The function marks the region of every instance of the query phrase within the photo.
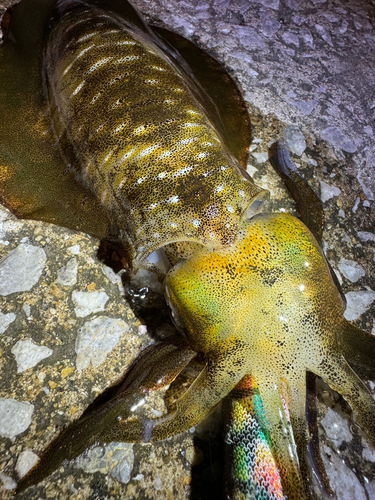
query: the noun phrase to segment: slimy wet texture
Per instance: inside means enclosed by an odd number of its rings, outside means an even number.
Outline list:
[[[306,371],[319,375],[346,398],[373,443],[374,402],[365,386],[348,363],[373,370],[374,339],[349,324],[342,316],[344,307],[322,253],[312,234],[299,220],[287,215],[262,215],[247,222],[245,214],[253,200],[266,196],[242,169],[249,140],[248,130],[242,136],[242,102],[231,79],[208,57],[194,53],[214,71],[209,79],[189,67],[176,48],[184,50],[184,40],[165,34],[162,38],[149,29],[126,2],[109,1],[112,12],[99,8],[101,3],[59,2],[56,12],[53,3],[24,0],[14,14],[12,35],[21,42],[13,45],[11,36],[1,52],[1,113],[11,123],[1,138],[0,158],[4,165],[1,180],[1,200],[19,217],[34,218],[85,231],[120,243],[130,268],[137,269],[154,249],[174,244],[172,264],[183,258],[166,277],[166,289],[175,319],[187,340],[151,348],[146,359],[142,355],[113,399],[83,416],[54,440],[35,469],[19,483],[19,491],[46,478],[66,459],[72,459],[94,442],[161,440],[198,424],[231,390],[239,391],[252,379],[259,389],[257,409],[249,404],[233,413],[233,426],[240,413],[244,421],[254,419],[261,431],[255,438],[268,444],[258,446],[254,457],[262,462],[261,472],[250,463],[245,476],[243,469],[234,483],[246,492],[246,484],[262,482],[271,497],[301,499],[310,493],[306,448],[309,438],[305,417]],[[205,356],[206,366],[169,414],[157,420],[133,414],[145,394],[171,383],[197,352]],[[209,91],[216,79],[232,98],[231,112],[241,118],[233,124],[226,116],[227,104],[213,98]],[[30,11],[37,21],[34,31],[26,33],[21,29]],[[29,77],[14,97],[13,82],[23,83],[25,70]],[[41,33],[48,26],[47,46]]]

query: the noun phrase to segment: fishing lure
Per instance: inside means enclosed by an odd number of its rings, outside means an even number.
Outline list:
[[[345,360],[372,368],[373,338],[343,320],[343,305],[323,256],[312,234],[297,219],[284,215],[258,216],[247,222],[246,215],[252,203],[267,196],[243,170],[249,139],[248,132],[238,133],[247,119],[239,93],[215,62],[177,36],[151,31],[128,3],[109,0],[104,11],[101,2],[23,0],[12,16],[8,43],[1,52],[1,116],[11,116],[8,129],[1,132],[2,200],[17,216],[48,221],[118,241],[131,269],[153,266],[147,257],[164,246],[173,263],[183,257],[187,260],[175,266],[166,276],[166,289],[175,319],[187,340],[150,348],[135,364],[109,402],[85,414],[54,441],[42,457],[39,465],[20,481],[19,491],[45,478],[65,459],[74,458],[93,442],[156,440],[184,431],[204,418],[232,389],[249,388],[249,374],[256,382],[259,392],[251,395],[259,411],[249,405],[245,421],[255,418],[274,455],[267,470],[280,471],[272,475],[275,497],[302,498],[305,493],[307,432],[304,413],[306,369],[321,376],[348,400],[373,442],[374,403],[369,392]],[[198,352],[205,354],[207,363],[198,377],[165,417],[153,420],[137,414],[132,410],[145,394],[171,382]],[[29,76],[17,97],[11,93],[16,82],[23,82],[25,73]],[[22,140],[18,140],[18,130],[26,123],[27,130]],[[228,302],[238,311],[235,318],[228,312]],[[229,96],[223,103],[216,93],[224,91]],[[209,78],[201,68],[208,65],[213,69]],[[233,108],[239,111],[238,118],[233,121]],[[195,56],[200,64],[189,67]],[[228,111],[228,100],[234,107]]]

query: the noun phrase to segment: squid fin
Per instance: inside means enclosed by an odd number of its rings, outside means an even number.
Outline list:
[[[231,365],[242,366],[246,363],[238,361],[237,345],[233,344],[232,349],[229,349],[225,354],[221,354],[214,359],[211,359],[206,366],[185,393],[176,401],[174,410],[164,417],[149,422],[149,437],[145,436],[146,440],[161,440],[184,431],[195,425],[208,415],[214,408],[236,385],[244,375],[241,370],[233,371]]]
[[[229,150],[237,159],[244,169],[246,168],[251,137],[251,124],[244,100],[234,81],[221,64],[190,41],[180,35],[158,27],[151,28],[169,45],[171,54],[185,70],[192,80],[197,81],[203,91],[201,98],[210,117],[221,134]]]

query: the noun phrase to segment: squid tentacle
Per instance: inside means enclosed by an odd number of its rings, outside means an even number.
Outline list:
[[[345,320],[337,336],[340,350],[345,358],[356,372],[361,376],[372,379],[375,379],[375,336],[363,330]]]
[[[246,367],[244,361],[246,351],[243,346],[235,345],[232,349],[219,357],[209,360],[208,364],[190,387],[176,403],[175,410],[171,415],[152,423],[151,440],[160,440],[184,431],[195,425],[208,415],[213,409],[236,385],[246,373]],[[233,362],[241,368],[238,370],[233,370]]]
[[[375,402],[369,390],[345,359],[341,354],[337,353],[336,355],[331,354],[330,358],[328,362],[322,362],[317,369],[316,374],[322,377],[329,386],[338,392],[344,397],[351,407],[358,423],[367,435],[372,444],[375,445],[375,429],[374,424],[375,406]]]
[[[40,460],[18,484],[17,494],[28,487],[41,481],[57,469],[64,460],[71,460],[75,458],[90,446],[97,442],[111,442],[115,436],[126,441],[126,436],[117,436],[120,430],[125,428],[127,433],[131,434],[133,438],[128,441],[141,440],[142,436],[142,423],[134,417],[133,409],[142,404],[143,399],[149,392],[158,390],[171,383],[196,354],[185,343],[180,341],[176,343],[171,340],[165,343],[154,344],[145,349],[133,364],[125,377],[124,382],[114,390],[108,402],[94,402],[84,413],[81,417],[60,433],[44,452]],[[119,422],[127,424],[120,426]],[[103,396],[99,396],[100,401]]]

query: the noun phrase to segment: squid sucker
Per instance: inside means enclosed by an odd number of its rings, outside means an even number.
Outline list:
[[[8,126],[0,131],[0,201],[18,217],[40,220],[83,231],[118,244],[132,273],[141,267],[156,270],[151,253],[164,248],[171,267],[163,282],[173,319],[184,337],[150,345],[140,354],[108,401],[86,412],[51,443],[36,466],[19,481],[17,493],[44,480],[66,460],[74,459],[92,444],[116,441],[134,442],[162,440],[189,429],[201,421],[227,396],[226,413],[229,417],[225,439],[229,456],[227,497],[231,499],[271,500],[315,498],[311,478],[316,473],[328,495],[331,491],[319,453],[312,453],[306,414],[306,377],[314,373],[346,398],[362,428],[375,446],[375,402],[360,376],[375,377],[375,338],[344,320],[344,305],[318,241],[321,235],[314,218],[303,217],[307,225],[287,214],[258,214],[252,217],[255,206],[269,195],[255,184],[244,169],[250,140],[249,117],[239,91],[219,63],[179,35],[147,26],[126,0],[23,0],[12,12],[0,53],[0,114]],[[133,411],[148,394],[163,388],[175,380],[198,352],[206,360],[199,375],[163,417],[152,419]]]

